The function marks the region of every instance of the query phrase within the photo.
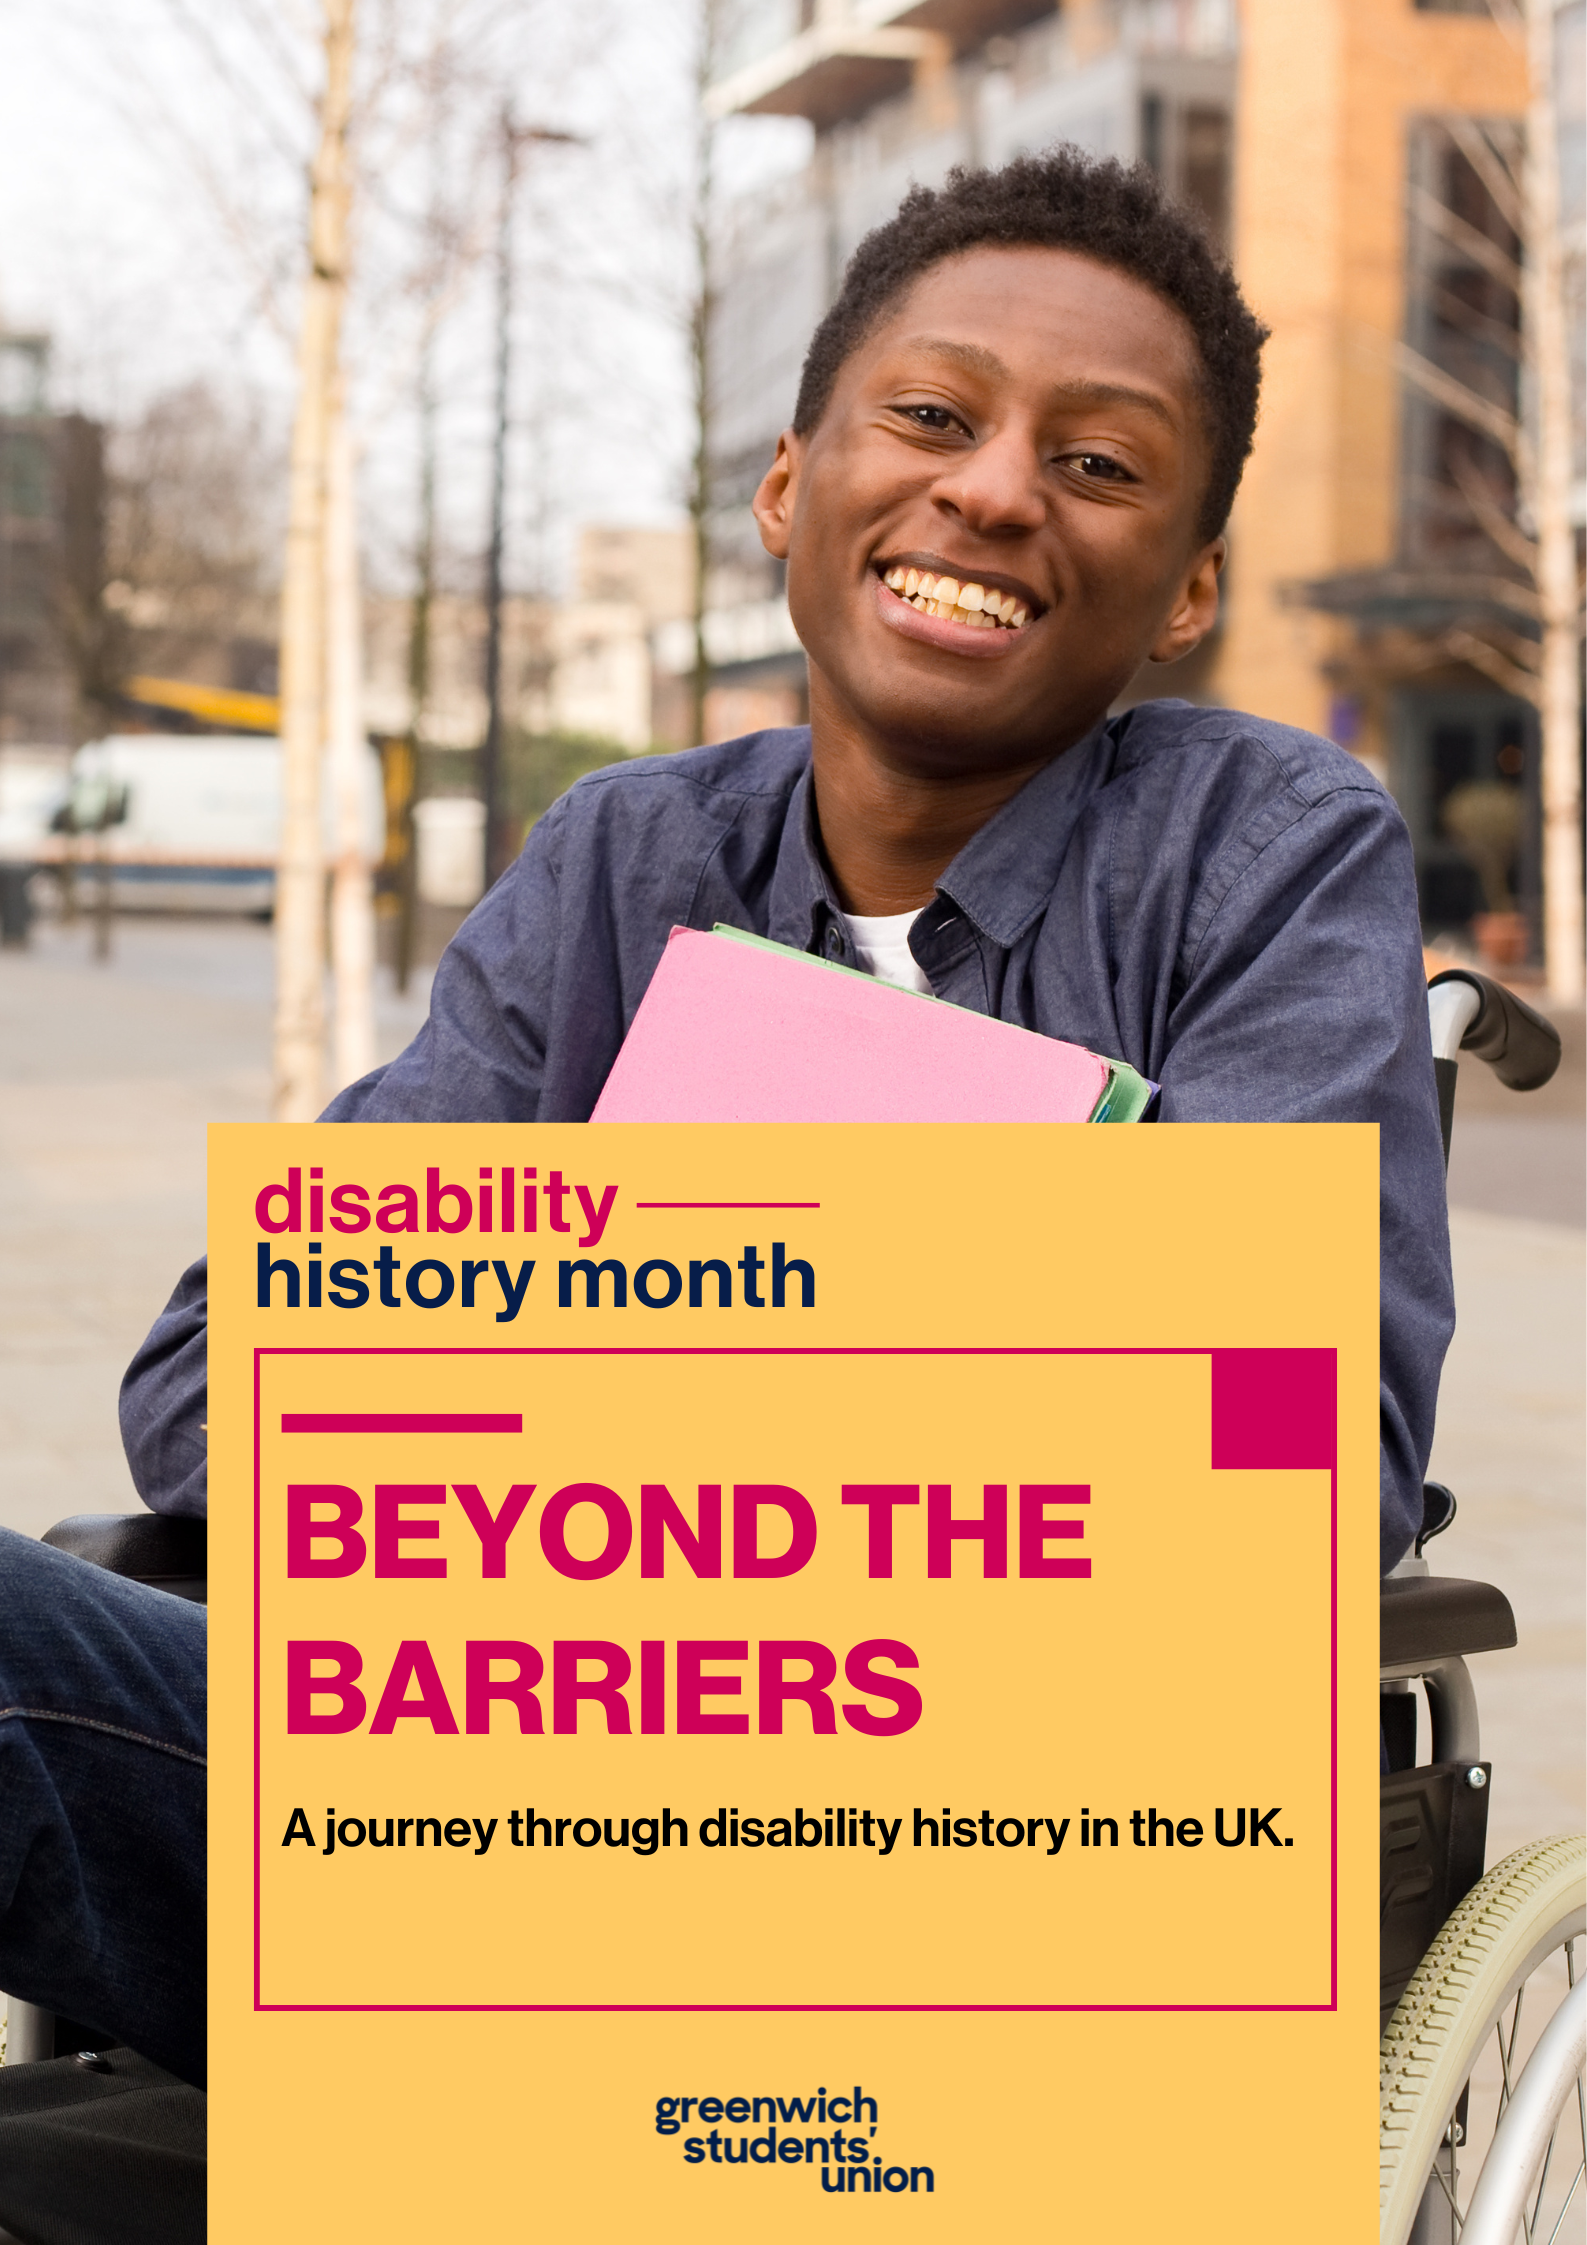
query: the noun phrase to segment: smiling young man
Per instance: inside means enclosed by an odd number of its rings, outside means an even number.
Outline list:
[[[1382,1557],[1391,1566],[1417,1531],[1439,1369],[1453,1320],[1438,1125],[1409,843],[1393,803],[1362,768],[1329,743],[1261,719],[1166,700],[1107,715],[1140,666],[1186,655],[1215,623],[1225,521],[1255,425],[1262,331],[1199,233],[1144,174],[1063,151],[911,193],[896,218],[863,242],[809,351],[795,417],[754,503],[810,661],[811,724],[591,774],[551,809],[440,962],[427,1025],[404,1054],[339,1096],[330,1120],[585,1120],[675,924],[730,923],[1126,1060],[1161,1084],[1161,1121],[1349,1119],[1382,1125]],[[10,1615],[0,1705],[53,1713],[0,1725],[0,1984],[115,2031],[195,2079],[202,2065],[203,1641],[190,1609],[0,1530],[0,1592]],[[206,1511],[205,1273],[187,1273],[123,1384],[123,1431],[137,1488],[157,1511]],[[129,1897],[120,1831],[140,1802],[169,1859],[141,1879],[164,1912],[154,1939]]]
[[[919,190],[859,248],[807,355],[794,420],[754,501],[764,544],[786,564],[788,604],[809,660],[811,724],[590,774],[546,815],[439,965],[428,1023],[404,1054],[336,1099],[328,1120],[583,1120],[589,1115],[673,926],[730,923],[1038,1031],[1118,1055],[1161,1083],[1160,1120],[1368,1120],[1382,1125],[1382,1559],[1392,1566],[1417,1532],[1439,1370],[1453,1321],[1440,1145],[1409,839],[1392,801],[1358,763],[1325,741],[1258,718],[1166,700],[1107,715],[1140,667],[1187,655],[1215,624],[1226,520],[1255,428],[1262,330],[1203,236],[1146,173],[1063,150]],[[205,1500],[204,1270],[190,1271],[127,1375],[122,1422],[137,1486],[155,1508],[201,1512]]]

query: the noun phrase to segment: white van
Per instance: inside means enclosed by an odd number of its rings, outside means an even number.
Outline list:
[[[126,792],[126,816],[102,835],[82,836],[72,854],[83,864],[97,863],[101,850],[113,868],[113,901],[117,909],[268,913],[272,907],[281,824],[281,747],[275,736],[118,734],[84,745],[71,761],[73,797],[86,812],[106,788]],[[379,863],[385,844],[384,799],[379,755],[370,747],[364,761],[364,842],[369,863]],[[324,796],[324,831],[328,862],[334,841],[329,773]]]

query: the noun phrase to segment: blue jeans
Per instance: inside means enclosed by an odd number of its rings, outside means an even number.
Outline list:
[[[131,2047],[187,2081],[203,2085],[206,2049],[206,1616],[203,1608],[121,1577],[0,1527],[0,1988]]]

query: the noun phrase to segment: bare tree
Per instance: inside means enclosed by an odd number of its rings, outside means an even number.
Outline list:
[[[430,324],[422,338],[417,387],[418,453],[417,515],[407,656],[409,723],[398,787],[398,815],[403,823],[395,971],[398,990],[405,992],[412,973],[417,892],[413,809],[426,730],[431,684],[433,611],[436,585],[437,535],[437,397],[435,375],[435,326]]]
[[[695,97],[694,152],[689,228],[693,267],[693,296],[688,315],[693,442],[688,501],[692,536],[694,661],[692,679],[692,740],[702,742],[706,735],[706,702],[711,670],[706,633],[706,617],[712,552],[714,375],[712,346],[717,304],[716,267],[716,124],[706,100],[719,74],[723,46],[725,0],[697,0],[694,88]]]
[[[1568,511],[1573,452],[1555,91],[1555,10],[1551,0],[1526,0],[1526,25],[1530,88],[1523,190],[1526,261],[1523,311],[1526,363],[1534,389],[1535,428],[1523,477],[1534,536],[1541,641],[1537,697],[1542,734],[1544,953],[1550,995],[1562,1002],[1578,1003],[1583,995],[1583,874],[1580,779],[1581,676],[1579,663],[1581,609],[1574,535]]]
[[[318,144],[311,172],[308,236],[309,266],[302,303],[281,630],[281,717],[283,812],[276,909],[275,1115],[279,1121],[312,1121],[321,1104],[324,1033],[324,868],[322,830],[322,749],[326,727],[327,486],[341,407],[340,360],[351,189],[348,142],[353,84],[355,0],[323,0],[324,81],[320,97]]]
[[[324,1069],[325,848],[321,820],[326,759],[352,738],[348,684],[358,667],[345,619],[356,616],[359,543],[350,486],[341,530],[331,524],[336,414],[349,414],[370,449],[383,422],[419,394],[419,528],[411,658],[414,764],[429,686],[429,616],[435,576],[439,399],[436,338],[490,244],[500,204],[493,141],[481,128],[533,52],[539,80],[600,46],[603,0],[585,0],[575,36],[546,37],[549,14],[534,0],[319,0],[281,10],[262,0],[160,0],[162,12],[227,125],[221,134],[195,127],[190,84],[161,76],[160,55],[117,10],[64,0],[102,77],[101,92],[149,150],[199,191],[229,283],[244,275],[263,326],[284,339],[297,327],[297,388],[281,608],[281,682],[285,825],[278,883],[277,1114],[302,1117],[316,1112]],[[337,1073],[370,1046],[372,927],[353,938],[354,898],[369,898],[368,870],[354,871],[347,826],[332,851],[343,874],[330,919],[337,979]],[[293,306],[304,257],[298,183],[308,175],[310,258],[300,306]],[[349,289],[348,224],[357,193],[359,286]]]
[[[220,668],[218,683],[263,688],[273,646],[279,559],[279,448],[268,416],[251,397],[223,397],[208,383],[190,380],[156,396],[127,424],[106,430],[75,415],[63,420],[67,520],[81,524],[78,547],[55,572],[54,603],[88,725],[102,724],[115,711],[135,673],[187,678]]]
[[[1537,709],[1541,736],[1543,947],[1548,994],[1559,1003],[1580,1003],[1584,979],[1580,764],[1582,599],[1574,533],[1569,515],[1573,446],[1554,74],[1555,0],[1491,0],[1494,16],[1526,48],[1530,95],[1524,135],[1457,118],[1444,121],[1449,138],[1481,183],[1510,240],[1497,239],[1424,190],[1416,192],[1416,216],[1519,305],[1519,408],[1402,344],[1401,369],[1416,391],[1504,459],[1508,477],[1497,478],[1472,457],[1451,461],[1448,477],[1492,557],[1487,572],[1463,572],[1462,583],[1477,612],[1442,631],[1428,655],[1460,659]],[[1468,334],[1506,349],[1506,325],[1469,302],[1449,301],[1442,310]]]
[[[487,66],[489,16],[483,26],[450,10],[412,75],[426,179],[422,205],[411,223],[419,249],[403,290],[417,310],[417,338],[412,357],[417,470],[407,660],[409,715],[406,742],[387,748],[400,759],[388,792],[388,812],[402,822],[395,974],[399,990],[406,990],[412,969],[416,889],[412,812],[426,736],[432,673],[432,636],[437,579],[440,394],[436,360],[443,331],[487,245],[491,232],[493,135],[475,132],[459,142],[458,121],[487,91],[495,98],[497,72]]]
[[[334,993],[334,1070],[337,1089],[359,1079],[375,1065],[373,877],[366,844],[366,761],[369,754],[362,721],[362,630],[353,445],[340,395],[333,409],[327,477],[325,607],[327,642],[326,677],[326,726],[334,844],[331,908],[331,947]]]

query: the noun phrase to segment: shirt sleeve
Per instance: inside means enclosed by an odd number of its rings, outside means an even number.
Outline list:
[[[537,1117],[545,1053],[545,1025],[557,966],[558,863],[562,812],[556,807],[534,827],[520,856],[458,931],[436,970],[427,1022],[401,1056],[339,1093],[320,1119],[327,1121],[531,1121]],[[126,1372],[120,1394],[120,1429],[134,1485],[152,1510],[203,1517],[207,1510],[207,1265],[200,1259],[187,1271]]]
[[[201,1258],[184,1273],[169,1301],[130,1364],[122,1382],[119,1407],[123,1443],[135,1487],[153,1511],[204,1518],[207,1507],[207,1262]]]
[[[1387,795],[1364,786],[1339,788],[1310,805],[1295,798],[1219,854],[1188,928],[1162,1071],[1163,1120],[1369,1121],[1380,1125],[1380,1563],[1387,1572],[1409,1548],[1422,1522],[1422,1483],[1431,1447],[1440,1368],[1454,1325],[1443,1159],[1411,850],[1404,824]]]
[[[532,1121],[537,1119],[546,1048],[546,1027],[557,968],[561,804],[533,827],[520,856],[470,915],[445,951],[436,970],[427,1021],[402,1055],[340,1092],[320,1119],[326,1121]]]

